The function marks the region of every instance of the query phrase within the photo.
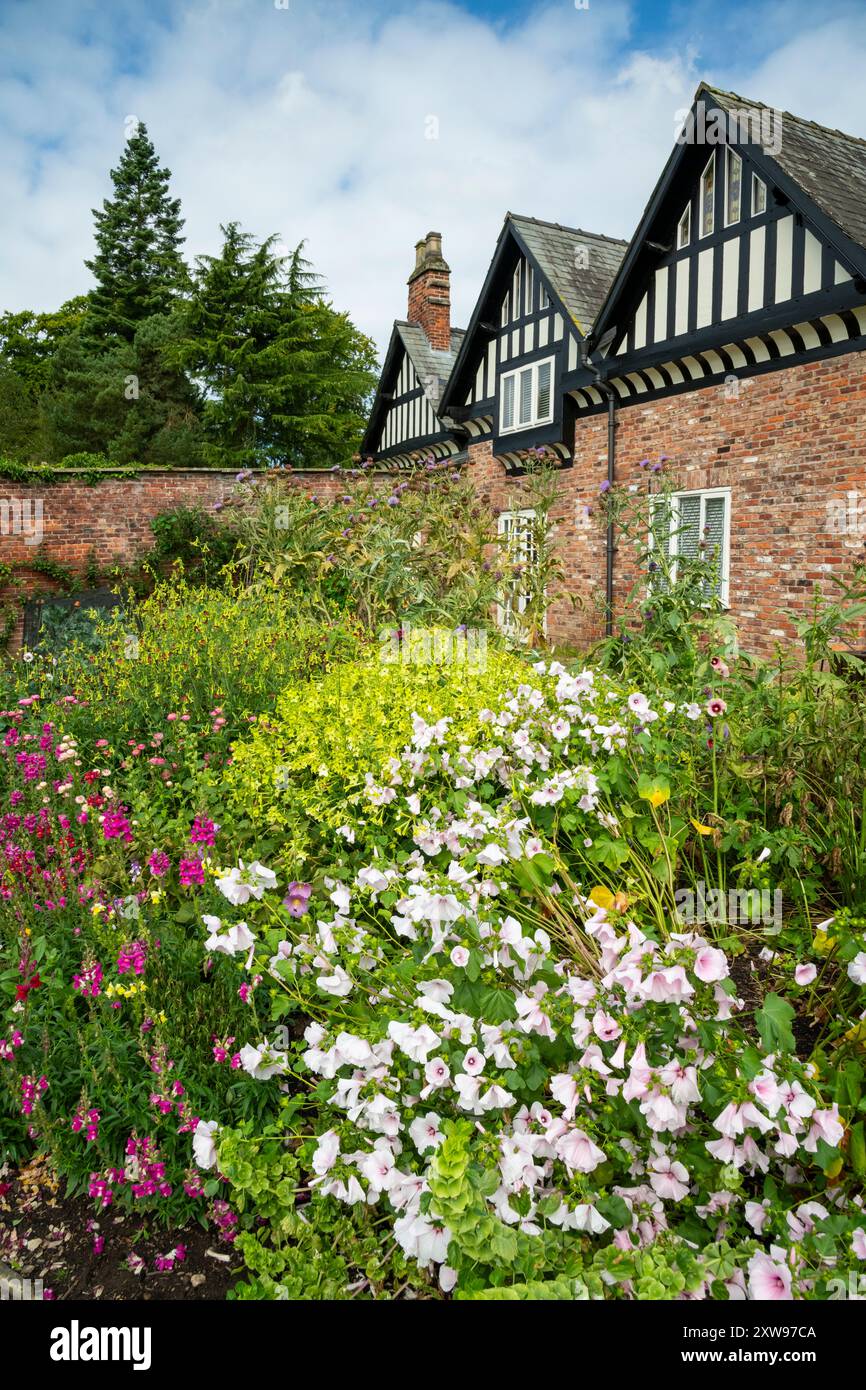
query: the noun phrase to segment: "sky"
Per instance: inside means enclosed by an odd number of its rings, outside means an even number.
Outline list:
[[[109,169],[118,162],[131,121],[144,121],[182,202],[188,259],[220,249],[220,224],[234,219],[260,238],[275,232],[287,249],[302,241],[332,300],[384,349],[394,319],[404,317],[415,242],[430,230],[440,231],[452,274],[452,322],[463,327],[471,314],[507,210],[622,238],[631,236],[674,141],[678,120],[702,80],[866,138],[866,4],[860,0],[587,0],[500,0],[0,0],[0,309],[51,309],[92,283],[83,261],[92,254],[93,210],[110,191]]]

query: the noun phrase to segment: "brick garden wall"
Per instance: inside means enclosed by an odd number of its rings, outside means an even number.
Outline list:
[[[5,500],[7,506],[0,529],[0,562],[15,566],[14,578],[23,582],[20,589],[8,584],[0,590],[0,600],[14,596],[22,601],[22,612],[9,644],[11,650],[20,645],[23,625],[23,600],[31,594],[59,590],[61,586],[31,566],[35,556],[54,561],[82,575],[82,587],[88,587],[83,577],[91,555],[105,572],[116,565],[131,566],[138,562],[155,542],[149,523],[160,513],[180,507],[196,507],[206,511],[230,495],[235,482],[235,473],[201,469],[144,472],[127,477],[109,475],[92,485],[76,474],[57,471],[57,481],[26,486],[0,477],[0,511]],[[286,474],[294,484],[322,496],[334,496],[340,485],[335,475],[319,472]],[[42,508],[40,544],[28,544],[24,531],[13,532],[11,520],[15,508],[21,508],[23,516],[35,519],[37,504]]]

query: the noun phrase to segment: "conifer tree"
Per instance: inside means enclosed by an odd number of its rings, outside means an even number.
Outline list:
[[[192,295],[184,309],[185,329],[176,358],[204,388],[203,420],[206,458],[212,465],[237,468],[278,464],[306,467],[329,466],[347,459],[359,445],[369,395],[374,384],[375,351],[372,343],[325,299],[300,246],[287,256],[279,254],[274,236],[259,244],[234,221],[223,228],[224,244],[220,255],[198,257]]]
[[[180,214],[180,201],[169,196],[170,171],[161,166],[144,124],[140,122],[128,141],[116,169],[110,171],[115,193],[103,202],[102,211],[94,209],[96,256],[85,263],[97,282],[90,294],[90,331],[101,337],[119,337],[131,342],[141,321],[153,315],[167,313],[188,282],[188,273],[181,254],[183,221]]]

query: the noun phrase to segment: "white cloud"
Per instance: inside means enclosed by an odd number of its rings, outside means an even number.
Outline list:
[[[107,193],[130,113],[145,120],[185,210],[188,255],[218,249],[220,221],[236,219],[260,237],[276,230],[289,246],[306,236],[308,254],[336,300],[383,347],[393,318],[405,315],[405,286],[416,240],[432,227],[442,232],[451,265],[455,324],[467,322],[507,209],[621,236],[630,236],[673,143],[675,110],[688,104],[699,76],[851,131],[866,135],[866,106],[859,77],[866,54],[866,12],[800,5],[767,6],[754,20],[752,49],[715,4],[690,6],[683,30],[630,40],[635,17],[624,0],[593,0],[587,12],[564,0],[535,4],[521,23],[489,22],[441,0],[353,3],[348,0],[289,0],[285,10],[268,0],[190,0],[186,3],[63,4],[17,5],[5,0],[0,35],[13,76],[0,99],[0,178],[4,192],[0,214],[0,306],[50,308],[90,283],[82,262],[92,251],[92,209]],[[439,121],[438,139],[425,138],[432,116]],[[699,66],[700,51],[713,53],[713,64]]]

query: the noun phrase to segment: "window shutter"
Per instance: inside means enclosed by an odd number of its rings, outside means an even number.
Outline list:
[[[519,424],[529,423],[532,418],[532,379],[533,373],[531,368],[527,368],[520,373],[520,389]]]
[[[503,428],[508,429],[512,427],[514,423],[514,403],[515,379],[513,375],[505,378],[503,385],[503,397],[502,424]]]
[[[699,495],[678,498],[678,514],[675,529],[676,533],[675,552],[685,558],[694,559],[699,555],[700,529],[701,499]]]
[[[538,371],[537,394],[537,407],[536,418],[540,420],[546,420],[550,412],[551,393],[550,389],[551,371],[551,365],[548,361],[539,366]]]
[[[707,558],[716,565],[716,580],[711,591],[717,595],[721,594],[723,578],[722,568],[724,557],[724,541],[727,499],[723,496],[705,498],[704,539],[706,547],[705,553]]]

